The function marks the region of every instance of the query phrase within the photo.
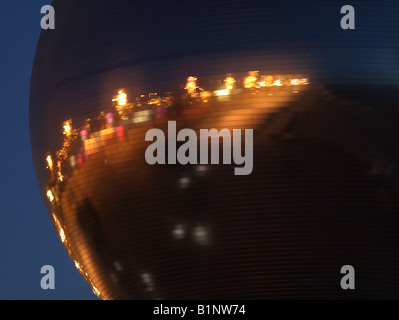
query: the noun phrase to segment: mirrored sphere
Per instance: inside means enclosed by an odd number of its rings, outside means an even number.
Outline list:
[[[54,30],[42,30],[32,72],[30,100],[30,128],[33,159],[40,190],[53,225],[75,266],[101,299],[340,299],[399,298],[399,175],[399,73],[397,21],[399,6],[392,1],[354,3],[356,18],[355,29],[342,29],[340,5],[332,1],[195,1],[55,0],[56,24]],[[351,265],[355,271],[355,289],[343,290],[341,267]]]

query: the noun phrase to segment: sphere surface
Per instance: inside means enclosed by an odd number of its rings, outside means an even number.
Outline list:
[[[40,189],[53,224],[75,265],[99,297],[106,299],[176,299],[399,298],[399,194],[398,186],[399,142],[399,63],[397,59],[399,34],[396,28],[399,6],[389,1],[376,5],[366,1],[356,5],[356,30],[342,30],[339,4],[327,1],[146,1],[108,0],[54,1],[56,29],[42,31],[36,54],[31,83],[30,122],[32,153]],[[165,137],[165,163],[150,164],[145,154],[154,141],[145,137],[150,129],[161,129]],[[341,266],[352,265],[356,273],[356,290],[341,289]],[[225,129],[233,150],[224,147],[224,138],[200,140],[201,129]],[[179,161],[189,154],[199,160],[205,150],[199,147],[203,141],[209,143],[209,161],[184,164]],[[192,129],[196,135],[189,138],[176,136],[183,129]],[[242,176],[234,170],[251,163],[250,171]],[[246,130],[253,130],[253,148],[249,150],[250,142]],[[210,161],[214,151],[219,149],[219,161]],[[247,162],[240,164],[236,146]],[[196,148],[186,150],[185,140]],[[229,164],[223,158],[231,151]],[[232,133],[241,128],[239,136]]]

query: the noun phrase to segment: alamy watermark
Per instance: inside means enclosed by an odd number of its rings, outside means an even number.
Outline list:
[[[351,29],[355,29],[355,10],[353,6],[349,5],[344,5],[341,9],[341,14],[345,14],[341,19],[340,24],[342,29],[344,30]]]
[[[47,290],[49,289],[54,290],[55,288],[55,270],[53,266],[49,265],[45,265],[41,267],[40,273],[45,275],[41,278],[40,285],[43,290]]]
[[[345,14],[340,21],[340,25],[343,30],[351,29],[355,29],[355,11],[353,6],[349,5],[345,5],[341,7],[340,13]],[[55,29],[55,10],[53,6],[49,5],[46,5],[41,8],[41,14],[46,14],[42,18],[40,23],[43,30]]]
[[[166,153],[166,140],[164,132],[160,129],[155,128],[148,130],[145,136],[145,141],[156,141],[147,147],[145,154],[145,158],[148,164],[152,165],[157,164],[176,164],[177,162],[184,165],[189,164],[208,164],[209,137],[211,140],[211,164],[219,164],[219,141],[221,137],[223,141],[223,164],[231,164],[232,160],[237,165],[244,165],[241,167],[234,167],[234,175],[250,175],[253,169],[253,129],[245,129],[244,140],[245,147],[244,150],[244,155],[242,155],[242,134],[241,129],[232,129],[232,135],[230,130],[226,129],[216,130],[218,129],[200,129],[199,146],[199,162],[198,159],[198,139],[197,134],[193,129],[185,128],[176,133],[176,121],[168,121],[167,148],[167,156]],[[177,141],[185,142],[177,150]]]
[[[345,274],[342,278],[340,282],[341,287],[343,290],[347,290],[349,289],[354,290],[355,288],[355,270],[353,266],[349,265],[344,265],[343,267],[342,265],[340,272],[341,274]]]
[[[46,15],[42,17],[40,24],[42,29],[44,30],[51,29],[55,29],[55,10],[53,6],[49,5],[46,5],[41,8],[41,14],[45,14]]]

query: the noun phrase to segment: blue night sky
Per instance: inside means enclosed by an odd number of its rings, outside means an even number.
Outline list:
[[[97,299],[89,286],[83,279],[63,248],[46,212],[37,184],[32,162],[29,136],[28,113],[30,80],[34,56],[41,29],[40,24],[41,17],[40,10],[43,5],[51,4],[51,1],[37,0],[2,0],[0,6],[1,17],[0,22],[0,37],[1,41],[0,60],[1,65],[0,96],[1,101],[0,134],[1,197],[0,208],[0,299]],[[42,290],[40,284],[41,277],[40,270],[42,266],[49,264],[55,268],[55,290]]]

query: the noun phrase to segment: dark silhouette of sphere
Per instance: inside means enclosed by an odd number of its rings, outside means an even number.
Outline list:
[[[265,299],[398,298],[399,294],[398,111],[398,61],[395,57],[398,35],[394,17],[398,15],[398,6],[391,3],[375,6],[369,3],[355,4],[358,23],[355,30],[341,30],[340,6],[333,2],[307,1],[300,5],[295,1],[110,1],[56,1],[52,2],[56,13],[56,29],[42,31],[33,67],[30,101],[30,125],[32,152],[40,189],[52,222],[73,262],[98,296],[105,299]],[[151,142],[144,139],[148,130],[158,127],[168,136],[168,121],[176,121],[177,131],[189,127],[199,135],[200,129],[253,129],[253,166],[250,175],[234,175],[234,168],[242,166],[234,162],[222,164],[222,139],[220,139],[220,164],[149,164],[144,156]],[[353,266],[356,273],[356,290],[343,290],[340,283],[344,264]],[[177,141],[177,150],[185,142]]]

